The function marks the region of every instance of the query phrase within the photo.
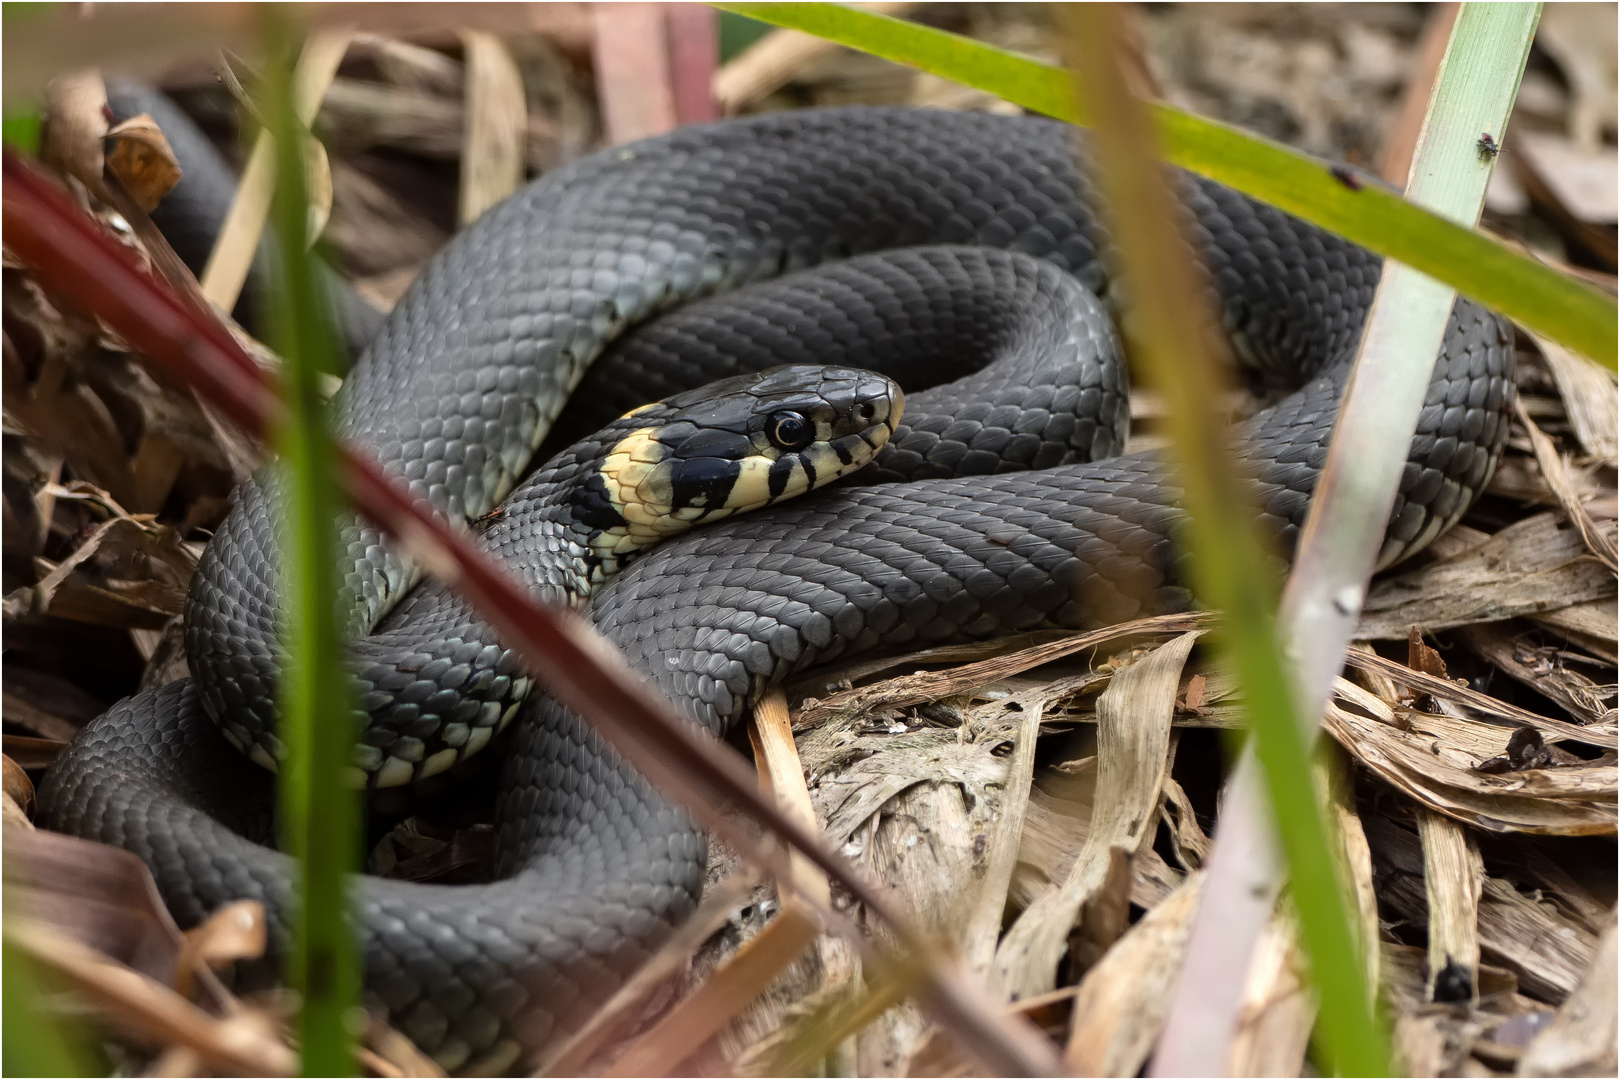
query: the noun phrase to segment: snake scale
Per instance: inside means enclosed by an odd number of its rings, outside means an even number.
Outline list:
[[[652,397],[756,367],[829,362],[890,371],[907,391],[907,417],[874,471],[906,482],[846,484],[668,540],[594,591],[589,617],[685,713],[718,735],[768,686],[837,656],[1055,628],[1087,628],[1189,605],[1176,547],[1177,493],[1156,453],[1116,456],[1126,422],[1123,378],[1100,365],[1114,332],[1091,321],[1109,296],[1108,245],[1072,129],[1044,119],[869,108],[786,113],[695,128],[603,152],[535,181],[457,236],[411,288],[348,379],[336,406],[340,429],[452,518],[484,516],[517,480],[578,383],[558,430],[588,432]],[[498,876],[486,885],[444,886],[367,878],[356,892],[370,995],[398,1026],[450,1070],[509,1071],[590,1013],[693,907],[702,885],[706,842],[582,723],[536,693],[522,703],[497,793]],[[249,485],[208,552],[187,617],[194,677],[127,700],[87,727],[46,779],[39,797],[48,826],[121,845],[143,856],[183,926],[229,899],[261,897],[284,934],[288,867],[267,847],[269,779],[220,735],[265,758],[277,751],[263,698],[274,674],[273,522],[265,490]],[[1178,174],[1192,256],[1203,260],[1236,351],[1264,379],[1289,378],[1298,389],[1247,423],[1242,453],[1266,520],[1286,551],[1303,520],[1381,265],[1374,254],[1212,182]],[[1418,550],[1464,513],[1490,477],[1505,438],[1513,393],[1511,329],[1500,318],[1460,299],[1451,317],[1379,562],[1386,566]],[[358,762],[374,782],[415,777],[448,745],[442,724],[504,713],[522,674],[495,650],[483,663],[503,695],[495,707],[444,704],[436,735],[423,720],[427,699],[379,668],[368,685],[380,735]],[[408,595],[414,575],[353,522],[345,530],[356,628],[386,634],[424,604],[439,632],[477,622],[427,582]],[[1071,385],[1017,386],[964,373],[964,358],[1012,345],[1067,349],[1081,374]],[[1050,303],[1096,308],[1054,330],[1008,330],[1002,307]],[[424,640],[413,672],[468,678],[478,650]],[[915,390],[942,377],[966,379],[927,393]]]

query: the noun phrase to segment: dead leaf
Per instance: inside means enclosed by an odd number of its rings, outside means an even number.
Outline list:
[[[604,1075],[613,1076],[650,1076],[684,1060],[724,1023],[744,1009],[784,969],[794,962],[815,940],[822,928],[820,919],[803,905],[785,905],[760,933],[750,939],[697,989],[649,1030],[635,1039]]]
[[[202,1010],[163,984],[88,947],[35,920],[15,917],[6,919],[5,935],[40,964],[72,983],[94,1009],[139,1044],[164,1046],[176,1043],[187,1047],[209,1066],[243,1075],[291,1075],[297,1068],[297,1055],[279,1039],[274,1022],[264,1015],[243,1009],[218,1018]]]
[[[1390,704],[1342,678],[1335,681],[1334,695],[1324,715],[1324,729],[1362,765],[1424,806],[1490,833],[1523,832],[1547,835],[1613,835],[1616,829],[1615,795],[1620,792],[1620,778],[1613,763],[1586,763],[1554,769],[1535,769],[1505,777],[1480,774],[1476,768],[1481,760],[1495,755],[1502,746],[1500,728],[1460,718],[1410,711],[1406,730],[1396,726]]]
[[[1009,998],[1027,997],[1053,989],[1059,961],[1084,907],[1104,887],[1115,847],[1134,854],[1145,842],[1151,845],[1167,760],[1171,717],[1183,667],[1200,632],[1194,630],[1158,647],[1114,676],[1107,691],[1098,699],[1098,787],[1095,817],[1084,848],[1061,885],[1037,899],[1008,930],[997,952],[992,978],[997,992]]]
[[[1100,630],[1061,636],[1057,639],[945,671],[923,672],[891,679],[877,685],[847,690],[805,705],[795,718],[795,730],[798,734],[838,717],[870,712],[881,708],[918,704],[966,692],[1086,649],[1139,636],[1184,632],[1197,628],[1206,617],[1198,612],[1146,618]],[[879,671],[892,665],[888,661],[878,665]]]
[[[374,1013],[368,1012],[362,1054],[368,1052],[374,1057],[364,1062],[382,1076],[407,1077],[443,1077],[445,1073],[434,1060],[425,1054],[408,1038],[381,1020]]]
[[[9,754],[0,755],[0,787],[6,796],[13,800],[26,816],[31,813],[34,801],[34,786],[24,770]]]
[[[117,143],[107,160],[107,165],[121,181],[144,212],[151,213],[182,178],[181,168],[164,134],[150,114],[142,113],[116,125],[106,135]]]
[[[99,526],[68,558],[53,566],[40,559],[43,575],[31,591],[30,606],[32,612],[104,625],[160,629],[184,610],[185,595],[198,557],[170,528],[129,516],[119,516]]]
[[[749,875],[733,875],[707,890],[699,908],[621,988],[599,1008],[585,1026],[548,1052],[548,1057],[536,1071],[536,1076],[560,1076],[580,1073],[609,1037],[626,1026],[635,1017],[635,1011],[658,986],[677,975],[705,940],[717,931],[753,890],[755,879]]]
[[[1569,463],[1559,455],[1551,440],[1545,435],[1524,410],[1522,403],[1515,403],[1519,422],[1529,436],[1537,463],[1564,512],[1566,518],[1579,532],[1587,548],[1613,572],[1620,572],[1620,558],[1613,531],[1602,529],[1592,517],[1580,494],[1571,481]]]
[[[263,956],[267,942],[267,927],[264,906],[257,901],[245,900],[228,904],[217,910],[201,925],[185,932],[183,946],[176,964],[175,989],[184,997],[190,997],[194,973],[204,965],[213,969],[220,969],[239,960],[253,960]]]
[[[63,744],[72,739],[83,725],[106,710],[107,704],[87,693],[69,680],[42,672],[19,666],[6,669],[3,692],[3,707],[6,721],[32,731],[50,741]]]
[[[1590,557],[1578,531],[1560,520],[1560,514],[1548,512],[1511,524],[1480,545],[1458,556],[1378,581],[1370,590],[1356,634],[1357,639],[1405,639],[1414,625],[1430,632],[1471,623],[1495,621],[1613,597],[1617,589],[1614,573]],[[1598,527],[1612,532],[1614,522],[1603,522]]]
[[[1504,754],[1484,760],[1474,768],[1477,772],[1494,775],[1515,771],[1544,768],[1553,762],[1552,752],[1534,727],[1526,726],[1517,730],[1509,737]]]
[[[1416,671],[1367,651],[1353,650],[1347,656],[1347,665],[1360,670],[1388,678],[1399,684],[1466,707],[1470,714],[1493,719],[1499,724],[1533,725],[1549,737],[1579,741],[1614,750],[1620,744],[1613,724],[1582,726],[1540,715],[1474,690],[1464,683],[1441,679]],[[1384,721],[1402,726],[1398,717]]]
[[[1555,58],[1574,93],[1575,103],[1569,123],[1571,135],[1579,145],[1596,148],[1602,145],[1604,127],[1614,128],[1616,120],[1616,28],[1609,10],[1578,4],[1556,4],[1548,7],[1538,27],[1537,42]]]
[[[1304,979],[1305,958],[1299,940],[1297,921],[1286,904],[1278,906],[1255,948],[1243,994],[1243,1005],[1229,1051],[1226,1076],[1300,1076],[1316,1015],[1317,1004]]]
[[[368,861],[368,871],[375,875],[411,881],[429,881],[441,878],[465,866],[491,866],[495,855],[495,838],[492,826],[479,823],[465,829],[439,829],[413,816],[396,826],[376,844]]]
[[[774,30],[725,65],[715,74],[714,93],[722,112],[732,116],[745,106],[757,102],[790,81],[814,60],[835,50],[836,43],[806,33],[790,30]],[[899,18],[919,5],[905,0],[887,0],[864,5],[869,10]]]
[[[1458,628],[1457,633],[1465,645],[1500,671],[1533,689],[1565,709],[1581,724],[1596,726],[1613,723],[1615,687],[1600,685],[1564,662],[1566,656],[1579,660],[1579,654],[1570,654],[1556,648],[1537,648],[1533,640],[1536,635],[1515,634],[1516,626],[1510,623],[1477,625]]]
[[[1204,702],[1207,680],[1203,673],[1195,674],[1189,679],[1181,706],[1184,711],[1196,712],[1200,709]]]
[[[184,940],[161,898],[145,864],[138,857],[119,848],[49,832],[34,832],[21,837],[8,833],[5,838],[8,903],[17,901],[21,912],[52,927],[69,938],[134,969],[166,986],[173,986]],[[202,987],[206,998],[213,991],[216,1004],[225,1001],[224,992],[215,980]]]
[[[1079,986],[1074,1008],[1075,1021],[1068,1041],[1067,1060],[1076,1075],[1124,1077],[1138,1076],[1159,1034],[1202,881],[1202,874],[1191,875],[1170,897],[1152,909],[1086,974]]]
[[[1445,663],[1438,651],[1428,646],[1423,640],[1422,633],[1415,625],[1409,632],[1408,647],[1408,666],[1415,670],[1421,671],[1435,677],[1444,679],[1448,677]]]
[[[1548,339],[1532,335],[1553,378],[1572,428],[1585,452],[1612,467],[1620,462],[1620,406],[1617,406],[1615,377],[1592,361]]]
[[[242,176],[233,203],[200,280],[201,291],[208,301],[224,311],[233,311],[259,246],[274,188],[273,148],[270,133],[261,130]],[[310,125],[346,51],[350,32],[326,30],[315,33],[306,41],[294,77],[294,108],[300,125]],[[330,213],[332,189],[330,169],[324,147],[311,136],[304,136],[306,176],[309,187],[310,243],[314,242]]]
[[[1423,852],[1425,885],[1429,915],[1427,1000],[1439,1002],[1467,1004],[1479,997],[1478,972],[1479,962],[1478,909],[1485,871],[1476,838],[1454,819],[1420,809],[1418,816],[1418,831]]]

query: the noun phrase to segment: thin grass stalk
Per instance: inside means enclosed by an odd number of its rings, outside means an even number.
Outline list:
[[[1372,1016],[1364,976],[1317,791],[1313,786],[1308,747],[1294,712],[1290,677],[1277,644],[1275,617],[1277,590],[1256,508],[1235,464],[1226,423],[1209,404],[1222,398],[1221,366],[1210,352],[1218,324],[1202,299],[1206,295],[1176,224],[1181,216],[1159,165],[1150,113],[1131,92],[1118,63],[1120,12],[1114,4],[1084,4],[1067,8],[1077,87],[1091,117],[1098,183],[1126,282],[1152,282],[1152,288],[1127,288],[1134,353],[1148,384],[1166,400],[1171,450],[1189,519],[1185,534],[1198,596],[1225,616],[1216,636],[1225,663],[1238,674],[1254,741],[1270,784],[1314,983],[1322,1001],[1321,1040],[1330,1069],[1342,1075],[1388,1075],[1387,1039]]]
[[[1300,718],[1312,737],[1354,633],[1456,292],[1408,266],[1386,263],[1283,598],[1279,621],[1283,641],[1289,642]],[[1155,1072],[1196,1075],[1222,1067],[1245,969],[1264,923],[1259,896],[1271,894],[1279,872],[1265,839],[1269,829],[1251,761],[1238,769],[1207,871],[1209,880],[1188,940],[1187,957],[1166,1028],[1178,1034],[1155,1060]],[[1494,159],[1477,148],[1482,132],[1500,143],[1539,18],[1540,4],[1470,4],[1458,11],[1412,160],[1408,197],[1467,226],[1478,220]],[[1324,998],[1323,1027],[1335,1019]],[[1279,819],[1287,815],[1272,793]]]
[[[281,386],[286,408],[275,435],[284,478],[285,529],[281,581],[287,629],[287,666],[280,689],[280,736],[287,752],[279,773],[282,846],[301,866],[299,899],[286,980],[302,996],[299,1025],[303,1076],[354,1075],[355,1064],[348,1018],[360,1001],[360,961],[348,922],[347,876],[360,865],[358,797],[344,774],[356,739],[338,607],[336,522],[340,504],[333,467],[334,450],[318,376],[333,367],[337,354],[332,314],[316,280],[307,240],[309,216],[302,129],[292,99],[290,34],[278,15],[266,16],[271,59],[265,64],[265,117],[274,141],[276,189],[271,218],[282,248],[281,277],[270,298],[276,346],[285,360]]]
[[[338,444],[338,478],[358,510],[400,543],[430,573],[449,584],[485,616],[557,699],[596,727],[635,769],[753,864],[785,875],[786,861],[774,844],[751,829],[755,826],[810,859],[892,932],[902,951],[888,961],[917,980],[919,998],[988,1075],[1060,1075],[1063,1067],[1052,1045],[1022,1018],[1008,1017],[897,912],[887,898],[814,835],[759,794],[753,772],[734,749],[697,733],[581,617],[536,605],[510,573],[385,476],[374,459]],[[279,424],[285,408],[250,359],[216,321],[201,317],[136,263],[132,254],[78,208],[67,194],[7,148],[0,191],[7,245],[51,289],[101,317],[154,368],[203,392],[248,432],[259,435]]]
[[[1163,103],[1151,103],[1150,109],[1163,160],[1237,189],[1450,284],[1469,297],[1614,369],[1617,352],[1617,308],[1614,300],[1493,240],[1402,199],[1370,177],[1357,178],[1284,146]],[[1075,98],[1065,70],[1018,54],[940,30],[836,3],[715,3],[721,9],[778,26],[797,29],[991,93],[1029,110],[1089,127],[1096,120]]]

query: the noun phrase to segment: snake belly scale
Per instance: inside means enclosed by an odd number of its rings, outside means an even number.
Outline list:
[[[640,401],[743,370],[827,361],[891,371],[907,392],[907,416],[875,471],[906,482],[837,487],[668,540],[601,586],[588,604],[592,621],[687,714],[718,734],[768,686],[837,655],[1054,627],[1084,628],[1188,605],[1174,540],[1181,514],[1174,486],[1155,454],[1113,457],[1124,429],[1123,377],[1090,362],[1113,330],[1065,328],[1032,336],[1083,359],[1077,380],[1014,384],[955,370],[937,328],[958,323],[985,348],[1028,339],[943,294],[978,277],[1003,290],[1108,296],[1107,245],[1070,127],[1041,119],[859,108],[783,114],[701,127],[599,154],[535,182],[456,237],[405,297],[348,380],[338,407],[342,433],[369,448],[416,493],[453,518],[485,516],[517,482],[575,385],[587,379],[572,430],[588,431]],[[541,697],[513,693],[522,674],[496,651],[486,665],[497,700],[444,708],[482,717],[522,702],[497,797],[499,881],[455,888],[371,879],[357,893],[370,993],[400,1028],[452,1070],[509,1070],[588,1014],[693,906],[702,883],[705,841],[578,720]],[[52,827],[121,844],[144,857],[183,926],[230,898],[264,898],[281,927],[289,894],[286,862],[262,846],[268,778],[219,734],[274,761],[272,693],[278,657],[271,492],[245,489],[199,572],[187,620],[194,683],[178,683],[125,701],[87,728],[41,786],[42,819]],[[1248,366],[1302,387],[1247,423],[1242,451],[1263,515],[1286,551],[1308,507],[1348,368],[1381,268],[1377,256],[1219,185],[1180,176],[1191,250],[1206,265],[1227,330]],[[1448,328],[1380,558],[1385,566],[1420,549],[1465,512],[1496,466],[1513,397],[1511,330],[1497,317],[1459,300]],[[436,672],[468,665],[456,635],[474,618],[415,577],[374,534],[353,523],[344,532],[356,632],[409,633]],[[426,706],[439,687],[389,684],[400,670],[378,662],[371,683],[376,755],[359,763],[377,784],[385,767],[419,776],[452,719]],[[894,250],[950,244],[943,255]],[[957,382],[914,394],[937,375]]]

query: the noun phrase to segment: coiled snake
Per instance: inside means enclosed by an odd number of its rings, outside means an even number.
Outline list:
[[[842,486],[669,540],[595,592],[590,617],[687,715],[720,733],[768,686],[836,656],[1049,628],[1086,628],[1189,605],[1176,554],[1177,494],[1154,453],[1117,457],[1126,424],[1125,386],[1096,294],[1108,297],[1107,236],[1095,213],[1071,128],[1041,119],[858,108],[783,114],[701,127],[598,154],[533,183],[456,237],[412,288],[347,381],[337,407],[342,430],[452,517],[484,516],[522,473],[572,389],[583,413],[560,422],[576,434],[668,391],[778,363],[835,363],[890,372],[908,392],[907,416],[873,473],[909,482]],[[403,663],[357,645],[372,724],[356,762],[378,784],[436,772],[519,712],[498,795],[499,881],[455,888],[367,878],[358,895],[370,993],[405,1032],[452,1070],[502,1071],[589,1013],[692,907],[703,883],[705,841],[578,721],[525,689],[520,673],[452,597],[414,580],[374,536],[351,523],[346,533],[356,629],[403,646]],[[49,826],[119,844],[144,857],[182,925],[237,897],[265,898],[280,928],[287,897],[285,862],[265,847],[267,774],[230,750],[219,731],[264,762],[277,752],[269,706],[276,668],[273,533],[266,488],[249,485],[207,554],[188,609],[188,650],[195,678],[126,700],[86,729],[44,782],[40,801]],[[1337,398],[1381,269],[1377,256],[1212,182],[1179,176],[1193,252],[1206,263],[1227,329],[1245,362],[1266,378],[1288,377],[1303,387],[1248,422],[1243,452],[1263,511],[1285,550],[1301,523],[1328,444]],[[1460,300],[1452,315],[1381,556],[1384,566],[1418,550],[1462,515],[1489,478],[1505,437],[1513,392],[1511,331],[1499,318]],[[999,351],[1033,365],[1015,378],[979,374],[926,393]],[[508,507],[489,534],[499,546],[522,533]],[[1056,353],[1059,376],[1026,359]]]

